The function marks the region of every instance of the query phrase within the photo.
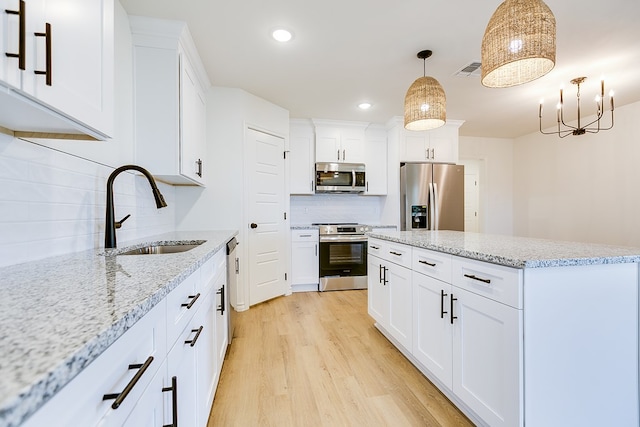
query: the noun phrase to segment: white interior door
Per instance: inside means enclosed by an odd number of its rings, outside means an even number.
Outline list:
[[[249,258],[248,262],[249,278],[249,301],[251,306],[286,293],[285,273],[286,269],[286,257],[285,182],[284,139],[251,129],[247,129],[247,155],[250,161],[250,175],[247,216],[249,224],[248,239]]]

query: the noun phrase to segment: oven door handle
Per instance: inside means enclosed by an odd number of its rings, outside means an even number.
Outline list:
[[[353,242],[368,242],[367,236],[359,235],[342,235],[340,236],[320,236],[319,240],[321,243],[326,242],[346,242],[344,243]]]

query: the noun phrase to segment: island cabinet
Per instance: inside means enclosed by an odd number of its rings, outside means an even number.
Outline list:
[[[0,44],[5,52],[0,59],[0,85],[3,89],[0,98],[0,108],[3,112],[0,122],[0,126],[16,131],[16,135],[27,139],[44,137],[65,138],[72,134],[84,134],[94,139],[105,140],[113,135],[114,101],[114,0],[97,0],[93,1],[77,0],[2,0],[3,11]]]
[[[148,312],[22,425],[26,427],[37,427],[45,425],[112,426],[160,426],[165,425],[206,426],[218,381],[227,344],[227,314],[225,310],[224,291],[226,280],[226,260],[224,251],[220,250],[186,278],[161,301]]]
[[[167,183],[181,185],[204,185],[206,177],[206,90],[211,86],[186,24],[182,22],[130,16],[134,48],[134,114],[136,138],[136,161],[153,172],[155,177]]]
[[[638,263],[537,266],[516,268],[396,242],[407,236],[398,232],[399,239],[385,240],[369,236],[369,314],[374,318],[377,328],[425,375],[475,423],[482,426],[563,426],[638,425]],[[410,289],[402,298],[394,298],[394,281]],[[409,279],[398,280],[392,271],[410,270]],[[392,315],[401,311],[410,321],[399,328],[398,316]],[[412,332],[412,340],[405,339],[403,332]]]

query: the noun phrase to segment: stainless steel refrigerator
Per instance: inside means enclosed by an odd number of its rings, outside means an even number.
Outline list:
[[[464,166],[459,165],[424,163],[400,163],[400,194],[401,230],[417,230],[421,229],[434,230],[447,230],[464,231]]]

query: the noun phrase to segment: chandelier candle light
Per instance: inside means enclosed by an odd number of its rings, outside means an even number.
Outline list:
[[[577,85],[577,126],[573,126],[569,125],[564,122],[564,111],[563,88],[560,89],[559,102],[557,105],[557,131],[549,132],[542,131],[542,116],[544,99],[540,100],[539,111],[540,133],[548,135],[553,134],[557,135],[561,138],[571,135],[582,135],[586,133],[597,133],[601,130],[608,130],[612,128],[614,124],[614,104],[613,91],[609,91],[611,116],[611,123],[609,127],[605,128],[601,128],[600,121],[604,113],[604,79],[601,80],[600,89],[600,94],[595,96],[595,100],[597,108],[596,119],[584,126],[581,125],[580,90],[580,84],[586,80],[586,77],[578,77],[571,80],[571,83]],[[589,127],[595,123],[597,123],[597,127]],[[565,129],[561,129],[561,125],[565,127]]]

